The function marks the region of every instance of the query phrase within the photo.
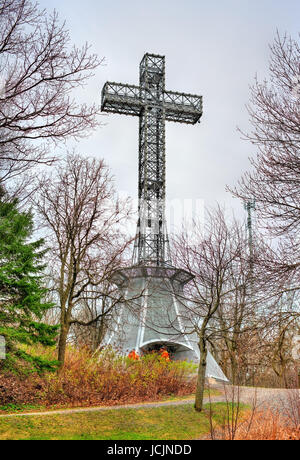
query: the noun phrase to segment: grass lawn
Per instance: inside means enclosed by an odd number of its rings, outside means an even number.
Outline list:
[[[105,440],[188,440],[199,438],[210,431],[208,405],[203,413],[196,413],[191,403],[178,406],[163,406],[155,408],[127,409],[112,409],[94,412],[64,414],[21,416],[0,418],[0,439],[22,439],[33,440],[44,439],[91,440],[96,439]],[[212,403],[214,421],[219,424],[223,423],[226,410],[226,403]]]

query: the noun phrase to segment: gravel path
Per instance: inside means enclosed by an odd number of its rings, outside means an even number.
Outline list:
[[[239,400],[244,403],[252,406],[264,408],[268,408],[272,409],[279,410],[283,409],[288,404],[291,399],[295,400],[298,399],[298,405],[300,402],[300,390],[275,389],[269,388],[265,388],[243,387],[239,388],[228,386],[225,392],[227,395],[227,399],[235,401]]]
[[[211,397],[211,402],[217,402],[232,401],[237,402],[238,400],[243,403],[258,407],[268,407],[274,409],[279,409],[283,408],[291,394],[290,390],[282,389],[270,389],[264,388],[240,387],[240,388],[229,386],[224,387],[226,388],[218,389],[223,393],[218,396]],[[66,414],[103,411],[107,410],[134,409],[167,406],[175,406],[185,404],[190,404],[194,402],[194,398],[181,400],[160,402],[148,403],[128,404],[113,406],[104,406],[77,408],[52,410],[40,412],[19,413],[7,414],[1,414],[0,418],[6,417],[35,416]],[[204,398],[204,403],[208,403],[210,398]],[[298,390],[298,397],[300,402],[300,390]]]

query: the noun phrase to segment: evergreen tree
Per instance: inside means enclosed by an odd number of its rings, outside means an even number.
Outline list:
[[[53,345],[57,331],[57,327],[48,325],[42,322],[43,315],[52,305],[42,301],[46,291],[42,286],[42,272],[44,267],[42,261],[45,251],[41,249],[43,243],[42,239],[32,242],[27,242],[32,234],[33,226],[31,213],[19,212],[16,201],[6,201],[2,192],[0,199],[0,335],[4,336],[6,343],[6,359],[0,361],[0,367],[5,368],[14,368],[21,362],[26,362],[30,364],[29,368],[40,369],[50,369],[54,368],[55,361],[48,361],[39,357],[30,355],[20,344],[30,345],[34,344]]]

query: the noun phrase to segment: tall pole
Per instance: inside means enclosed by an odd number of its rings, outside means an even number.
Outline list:
[[[252,215],[252,211],[255,210],[255,200],[253,199],[251,200],[246,200],[244,203],[244,207],[247,213],[247,226],[249,257],[249,261],[251,276],[253,272],[253,230]]]

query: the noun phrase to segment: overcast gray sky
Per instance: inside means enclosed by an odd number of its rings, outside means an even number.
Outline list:
[[[50,10],[56,8],[61,19],[65,19],[73,41],[77,44],[88,41],[99,56],[105,58],[105,63],[90,82],[82,95],[87,102],[99,101],[101,88],[107,80],[125,83],[138,84],[139,63],[145,52],[166,55],[166,89],[203,95],[203,116],[200,123],[193,126],[168,122],[166,129],[167,170],[167,195],[169,200],[204,200],[205,205],[212,205],[217,201],[241,214],[241,204],[225,190],[226,184],[233,185],[244,171],[249,168],[248,156],[255,154],[255,149],[247,142],[242,140],[236,129],[237,125],[245,130],[250,129],[245,105],[249,98],[249,85],[253,82],[255,74],[261,79],[267,76],[269,51],[268,44],[272,42],[277,28],[280,33],[287,32],[296,38],[299,31],[300,15],[300,2],[295,0],[99,0],[40,0],[40,5]],[[137,190],[138,118],[114,115],[104,115],[103,120],[106,124],[93,133],[89,139],[81,141],[77,146],[78,151],[88,155],[104,158],[114,174],[118,190],[136,198]]]

